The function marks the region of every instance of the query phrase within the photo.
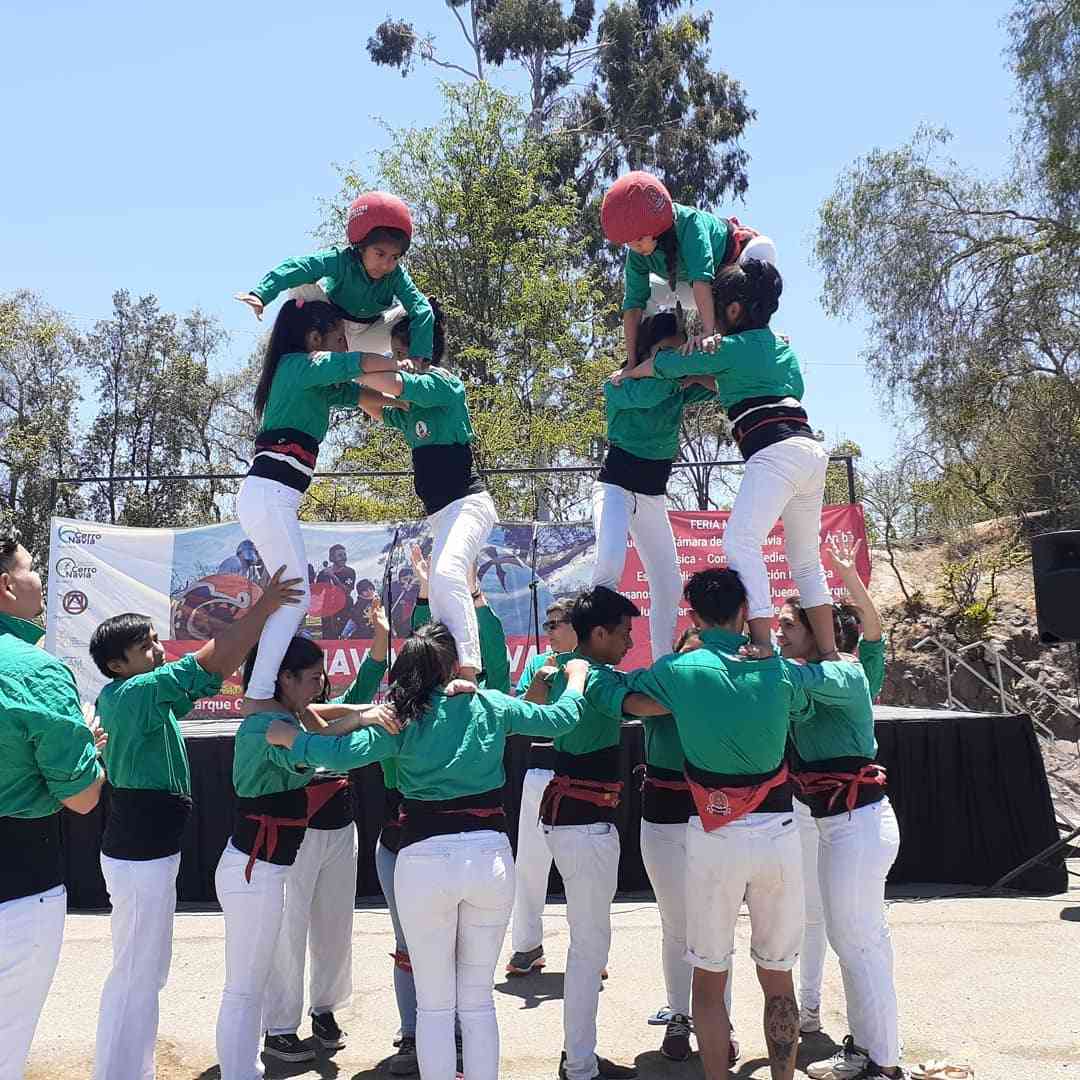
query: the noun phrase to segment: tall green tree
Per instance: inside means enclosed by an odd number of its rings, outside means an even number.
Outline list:
[[[71,487],[59,487],[57,506],[52,505],[52,479],[76,474],[79,445],[77,410],[79,401],[78,366],[74,330],[59,313],[48,307],[36,294],[23,290],[0,297],[0,504],[4,517],[18,529],[28,550],[42,552],[47,548],[50,513],[73,515],[83,510],[79,490]]]
[[[627,168],[647,168],[662,176],[677,199],[707,206],[746,192],[748,155],[738,142],[755,115],[739,82],[710,66],[711,12],[688,10],[683,0],[611,0],[598,16],[594,0],[444,0],[459,23],[468,54],[463,56],[408,20],[388,18],[377,26],[368,42],[369,57],[377,64],[394,67],[407,76],[418,59],[482,82],[491,68],[519,69],[527,79],[528,130],[553,140],[557,149],[551,161],[555,184],[573,183],[581,207],[590,209],[582,223],[590,228],[594,247],[598,246],[597,207],[604,182]]]
[[[870,322],[866,359],[886,402],[913,408],[921,424],[926,451],[937,460],[942,476],[965,487],[977,514],[1012,514],[1067,505],[1080,499],[1076,439],[1080,423],[1080,267],[1075,106],[1080,97],[1080,65],[1073,63],[1080,40],[1080,3],[1047,4],[1021,0],[1011,18],[1012,50],[1024,119],[1023,140],[1002,179],[989,181],[970,175],[945,156],[948,132],[924,129],[898,150],[874,150],[845,170],[821,209],[815,251],[823,276],[823,302],[828,313],[845,316],[863,312]]]
[[[195,472],[226,472],[235,466],[240,445],[214,436],[228,381],[211,378],[209,362],[225,339],[217,323],[195,310],[183,319],[162,310],[155,296],[133,297],[123,289],[114,294],[112,317],[99,321],[78,346],[78,354],[94,384],[99,402],[81,453],[82,474],[108,478],[86,491],[90,506],[97,519],[129,525],[174,526],[204,522],[218,516],[217,496],[231,488],[225,482],[152,479]],[[117,478],[141,476],[137,482]]]
[[[587,456],[591,439],[602,432],[600,385],[614,365],[610,311],[597,273],[580,265],[581,242],[574,237],[575,197],[569,186],[550,189],[550,147],[528,136],[528,113],[515,99],[484,82],[447,86],[444,119],[433,128],[392,130],[390,147],[380,155],[375,181],[404,197],[412,209],[416,229],[408,257],[410,273],[426,293],[437,298],[448,316],[448,364],[467,384],[479,466],[487,470],[534,465],[576,465]],[[541,499],[560,515],[583,496],[580,476],[541,480],[491,474],[488,478],[503,518],[532,518]],[[418,513],[418,505],[399,478],[362,485],[350,503],[318,484],[311,491],[310,505],[361,518],[399,518]],[[407,464],[400,435],[357,418],[340,435],[352,448],[342,452],[341,465],[357,470],[400,469]],[[368,178],[347,170],[341,206],[370,183]],[[340,236],[340,218],[332,217],[328,233]]]

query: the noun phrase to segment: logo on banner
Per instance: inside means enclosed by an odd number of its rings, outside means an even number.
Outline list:
[[[86,594],[79,590],[72,590],[65,593],[62,598],[62,605],[63,609],[67,614],[76,615],[80,615],[86,611],[88,607],[88,599]]]
[[[84,565],[69,557],[65,557],[58,560],[55,565],[55,571],[60,578],[65,579],[90,580],[97,572],[97,567]]]
[[[86,532],[72,526],[61,526],[58,530],[58,536],[61,542],[74,545],[93,546],[102,538],[102,533]]]

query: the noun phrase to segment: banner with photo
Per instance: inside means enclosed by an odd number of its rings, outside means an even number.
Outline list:
[[[260,595],[267,574],[256,549],[237,522],[178,530],[129,528],[54,517],[50,541],[46,647],[74,670],[84,700],[93,700],[106,682],[89,657],[88,646],[93,629],[106,618],[135,610],[152,618],[171,660],[198,648],[221,627],[244,615]],[[400,524],[304,523],[303,527],[312,597],[302,632],[320,641],[326,651],[328,672],[336,691],[345,689],[368,651],[373,632],[368,613],[373,596],[388,602],[393,634],[398,641],[407,634],[418,591],[409,551],[415,543],[427,555],[432,541],[423,522]],[[504,625],[514,680],[536,648],[531,589],[534,567],[539,621],[553,599],[569,597],[589,586],[594,558],[594,536],[591,522],[569,523],[497,523],[478,560],[477,576],[488,602]],[[726,565],[722,540],[729,512],[670,512],[683,578],[698,570]],[[630,539],[621,587],[643,612],[634,627],[634,645],[623,666],[635,667],[650,663],[648,582]],[[776,606],[795,593],[784,553],[782,525],[778,524],[764,548]],[[865,522],[859,505],[834,505],[823,508],[821,542],[836,534],[865,539]],[[234,680],[215,698],[199,703],[206,716],[236,716],[241,687]],[[859,555],[861,577],[869,581],[869,557],[864,543]],[[831,586],[838,595],[843,591],[826,558]],[[680,607],[680,629],[689,619]]]

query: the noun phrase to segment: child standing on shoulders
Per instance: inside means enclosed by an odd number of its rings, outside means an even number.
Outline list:
[[[374,191],[361,194],[350,205],[347,217],[347,247],[336,247],[307,256],[288,259],[270,272],[248,293],[235,297],[250,306],[261,320],[265,305],[270,304],[284,289],[291,288],[291,299],[331,301],[338,309],[339,316],[347,319],[348,350],[381,353],[389,352],[390,327],[404,314],[414,320],[413,356],[430,360],[434,320],[430,305],[399,261],[412,243],[413,225],[410,212],[404,201],[389,193]]]
[[[112,906],[113,965],[103,988],[97,1033],[94,1080],[143,1080],[154,1075],[154,1051],[158,1022],[158,998],[169,974],[182,835],[192,808],[189,762],[178,722],[198,700],[219,693],[223,679],[237,670],[256,641],[268,617],[284,605],[296,605],[301,595],[298,580],[282,581],[282,567],[250,611],[195,652],[169,663],[149,616],[130,613],[109,618],[93,632],[89,649],[96,666],[111,681],[102,691],[95,707],[109,739],[103,754],[112,790],[102,844],[101,865]]]
[[[704,385],[683,386],[669,379],[650,378],[604,384],[609,448],[592,493],[596,556],[591,586],[619,590],[626,557],[628,535],[634,539],[651,589],[650,632],[653,661],[671,652],[682,586],[675,542],[668,515],[666,488],[678,450],[682,416],[687,405],[716,398],[714,392]],[[666,312],[645,318],[640,327],[637,356],[628,359],[628,368],[652,358],[659,349],[679,348],[687,342],[675,313]]]
[[[268,707],[282,656],[306,616],[309,603],[308,564],[298,517],[300,501],[311,482],[321,442],[327,434],[331,410],[338,407],[392,408],[396,403],[371,392],[363,393],[356,383],[364,361],[388,363],[384,358],[348,352],[340,310],[327,302],[287,301],[280,310],[265,353],[254,400],[255,417],[260,421],[251,468],[241,485],[236,510],[241,525],[266,565],[284,564],[287,576],[303,579],[302,603],[278,610],[265,624],[255,669],[241,710],[246,714]]]
[[[474,439],[463,380],[438,366],[406,358],[413,353],[411,319],[394,325],[394,356],[405,366],[390,373],[365,357],[361,385],[407,403],[408,412],[386,408],[381,411],[383,423],[402,432],[412,451],[415,491],[424,505],[433,541],[430,563],[430,603],[432,619],[448,626],[458,645],[461,678],[475,682],[481,668],[480,635],[469,582],[477,556],[495,524],[495,504],[474,466],[472,445]],[[436,301],[431,303],[436,314],[434,362],[441,365],[445,354],[444,319]]]
[[[783,520],[787,559],[823,660],[837,656],[832,615],[832,601],[820,555],[820,523],[828,456],[814,437],[801,401],[805,389],[798,359],[788,343],[770,330],[769,320],[778,307],[783,282],[774,266],[753,259],[743,265],[723,268],[717,276],[712,289],[720,333],[701,342],[699,350],[683,355],[673,350],[659,351],[653,360],[614,373],[612,382],[655,376],[694,382],[701,376],[711,376],[733,427],[733,434],[746,465],[723,540],[729,566],[737,572],[749,595],[750,656],[771,656],[772,599],[762,547],[778,518]]]
[[[609,242],[629,247],[625,261],[623,314],[627,356],[632,359],[638,355],[637,339],[643,315],[677,303],[699,312],[706,336],[716,330],[716,315],[711,289],[716,274],[724,267],[755,259],[776,264],[776,251],[772,240],[732,218],[725,219],[699,209],[674,203],[668,189],[659,179],[646,172],[636,171],[621,176],[606,193],[601,209],[601,225]]]

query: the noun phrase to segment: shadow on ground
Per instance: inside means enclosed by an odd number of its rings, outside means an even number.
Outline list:
[[[704,1077],[703,1066],[699,1054],[695,1052],[688,1062],[676,1062],[668,1060],[658,1051],[650,1051],[638,1055],[635,1060],[639,1080],[697,1080]],[[801,1036],[796,1062],[797,1071],[805,1072],[808,1065],[831,1057],[840,1047],[825,1031]],[[768,1075],[768,1059],[761,1057],[741,1059],[730,1075],[735,1080],[750,1080]]]
[[[531,1009],[549,1001],[562,1001],[564,993],[564,973],[541,971],[524,977],[506,978],[503,982],[494,984],[494,992],[508,996],[519,998],[522,1002],[521,1009]]]
[[[1065,921],[1080,922],[1080,906],[1065,906],[1060,913],[1060,919]]]

